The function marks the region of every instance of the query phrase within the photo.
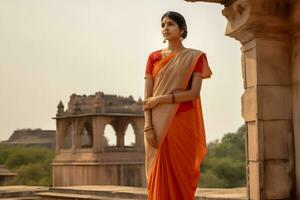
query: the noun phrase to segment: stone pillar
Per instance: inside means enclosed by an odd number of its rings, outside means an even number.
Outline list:
[[[80,122],[79,120],[81,119],[76,118],[74,119],[72,119],[72,152],[75,153],[78,148],[79,150],[80,146],[80,134],[79,136],[80,130],[79,131],[80,127]]]
[[[91,120],[93,118],[88,117],[85,122],[84,120],[81,127],[87,131],[89,149],[91,146],[92,148],[94,143],[93,140],[94,140],[93,127]]]
[[[96,116],[92,119],[93,131],[93,138],[94,136],[93,143],[93,151],[96,152],[104,152],[105,150],[105,145],[104,130],[105,126],[108,122],[106,118],[100,116]]]
[[[70,124],[69,119],[56,119],[56,137],[56,153],[59,154],[64,142],[65,142],[66,138],[67,138],[67,134],[68,128]]]
[[[292,8],[291,20],[292,28],[291,26],[292,38],[292,59],[291,57],[292,65],[292,73],[293,95],[293,115],[294,135],[295,155],[295,179],[296,187],[295,185],[296,195],[296,199],[300,199],[300,15],[299,11],[300,7],[300,1],[294,1]]]
[[[117,147],[124,147],[124,142],[125,132],[127,128],[128,125],[128,121],[123,119],[116,119],[112,124],[113,127],[116,133],[117,141]]]
[[[60,153],[60,151],[62,144],[62,136],[63,132],[62,134],[61,123],[60,125],[58,118],[56,121],[56,144],[55,153],[58,154]]]
[[[245,92],[242,96],[242,115],[247,125],[247,135],[246,139],[247,155],[247,177],[248,199],[289,199],[293,197],[292,191],[294,186],[293,182],[294,162],[293,140],[292,97],[291,71],[290,54],[290,38],[288,34],[288,2],[283,0],[279,1],[260,1],[238,0],[225,7],[222,13],[228,20],[226,31],[226,35],[234,38],[240,41],[242,45],[242,68]]]
[[[285,199],[291,197],[292,181],[294,180],[289,176],[293,171],[293,141],[292,118],[292,93],[290,79],[289,45],[289,41],[278,41],[271,39],[256,38],[242,45],[242,53],[242,65],[245,91],[242,97],[242,115],[247,124],[247,142],[248,186],[250,199]]]
[[[136,139],[136,147],[137,151],[143,151],[141,152],[145,151],[144,142],[144,118],[135,118],[132,123]]]

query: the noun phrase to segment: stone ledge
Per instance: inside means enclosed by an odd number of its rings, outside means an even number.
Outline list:
[[[42,198],[45,197],[48,199],[52,199],[50,198],[57,199],[61,198],[64,199],[80,199],[97,200],[131,200],[129,199],[121,198],[103,197],[104,196],[91,195],[73,194],[60,193],[50,192],[44,192],[36,194],[42,197]]]
[[[33,196],[30,196],[26,197],[21,197],[7,198],[1,198],[1,200],[41,200],[41,197]]]
[[[12,186],[1,186],[0,189],[0,196],[1,200],[5,198],[8,199],[17,199],[15,198],[24,199],[28,199],[29,197],[31,198],[37,192],[42,192],[50,190],[47,188],[49,187],[38,186],[34,186],[18,185],[14,185]]]
[[[74,198],[75,196],[79,199],[120,199],[124,200],[129,199],[147,199],[147,192],[146,188],[140,187],[121,186],[107,185],[100,186],[98,185],[87,185],[83,186],[79,186],[57,187],[52,187],[49,192],[38,193],[36,194],[46,199],[59,199],[60,197],[65,199],[70,198]],[[246,190],[245,186],[240,188],[198,188],[196,192],[196,200],[227,200],[231,199],[238,200],[247,200]]]

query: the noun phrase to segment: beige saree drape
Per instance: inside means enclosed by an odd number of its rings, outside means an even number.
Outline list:
[[[176,118],[176,112],[179,106],[179,103],[171,104],[160,104],[152,109],[152,122],[158,143],[158,149],[154,148],[147,143],[146,137],[144,137],[145,147],[145,167],[149,197],[151,199],[190,199],[197,186],[196,184],[200,177],[200,164],[204,158],[207,152],[205,132],[204,123],[202,113],[200,94],[196,100],[192,100],[195,108],[182,114]],[[185,131],[189,131],[188,129],[193,132],[191,143],[192,148],[184,153],[192,155],[192,163],[183,163],[177,167],[181,168],[185,166],[191,166],[191,170],[194,170],[192,179],[195,179],[193,181],[187,180],[187,183],[191,182],[191,184],[183,187],[190,187],[191,190],[185,188],[181,191],[189,191],[186,195],[182,194],[173,194],[173,196],[166,196],[158,194],[160,191],[169,190],[164,192],[174,193],[177,189],[174,187],[176,179],[167,174],[163,177],[164,183],[159,183],[158,171],[162,166],[158,165],[168,165],[177,166],[176,163],[158,161],[162,157],[159,155],[164,155],[162,151],[174,151],[172,153],[180,155],[179,148],[167,149],[162,147],[167,134],[171,134],[184,137],[191,137],[188,135],[183,135]],[[199,57],[203,54],[203,52],[195,49],[185,48],[179,52],[174,56],[160,69],[155,77],[152,97],[168,94],[176,90],[184,90],[186,87],[192,74]],[[202,78],[209,78],[212,73],[208,65],[208,62],[203,62],[203,67]],[[174,133],[180,131],[181,128],[182,133]],[[182,171],[186,170],[185,169],[177,169]],[[187,179],[191,179],[191,177],[186,177]],[[187,142],[185,145],[190,146]],[[166,161],[171,159],[165,158]],[[164,167],[168,170],[168,166]],[[186,181],[182,180],[182,184]],[[173,129],[171,126],[173,122]],[[185,142],[189,141],[188,138]],[[176,126],[179,128],[174,128]],[[172,143],[172,141],[167,142]]]

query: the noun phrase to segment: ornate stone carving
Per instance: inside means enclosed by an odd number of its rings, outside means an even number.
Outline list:
[[[184,1],[191,2],[196,2],[200,1],[212,3],[217,3],[222,4],[226,6],[226,5],[231,3],[237,0],[186,0]]]
[[[61,100],[60,101],[57,107],[58,108],[57,112],[57,116],[58,116],[64,113],[64,106]]]
[[[93,95],[88,95],[90,96],[82,95],[72,94],[68,103],[68,107],[65,112],[61,112],[58,116],[67,117],[65,116],[79,115],[107,113],[122,113],[135,114],[139,114],[143,115],[142,102],[141,98],[136,102],[132,96],[126,97],[115,95],[105,94],[102,92],[97,92]]]

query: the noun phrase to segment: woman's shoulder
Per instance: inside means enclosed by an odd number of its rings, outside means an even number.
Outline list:
[[[161,55],[161,53],[162,49],[157,50],[153,51],[149,54],[148,58],[152,60],[151,61],[154,63],[156,60],[160,59]]]
[[[187,48],[188,50],[189,51],[196,54],[205,54],[205,52],[201,50],[192,48]]]
[[[154,56],[160,54],[161,54],[162,49],[157,50],[153,51],[148,55],[150,56]]]

